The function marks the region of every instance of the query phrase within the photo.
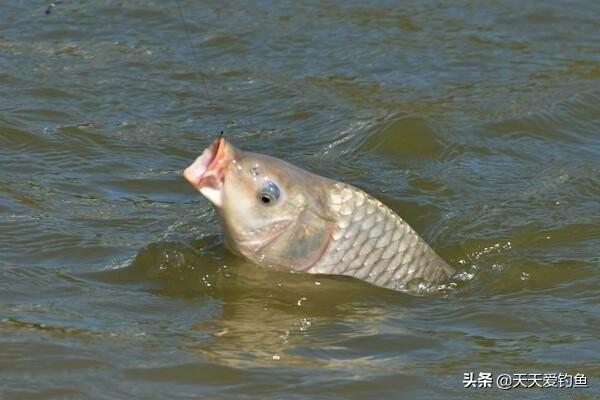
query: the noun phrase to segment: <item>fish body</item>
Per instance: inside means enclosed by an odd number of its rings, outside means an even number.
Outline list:
[[[329,191],[329,208],[335,216],[335,224],[327,250],[323,254],[317,263],[310,268],[308,272],[347,275],[364,280],[379,286],[397,290],[411,291],[419,290],[419,284],[437,284],[452,275],[455,271],[434,252],[428,244],[400,217],[378,200],[357,188],[337,181]]]
[[[260,265],[301,272],[344,275],[355,277],[381,287],[414,293],[430,289],[453,275],[454,271],[404,220],[378,200],[354,186],[316,175],[283,161],[269,156],[242,151],[234,147],[223,138],[219,138],[196,159],[184,172],[184,177],[198,190],[211,201],[219,216],[226,245],[233,251]]]

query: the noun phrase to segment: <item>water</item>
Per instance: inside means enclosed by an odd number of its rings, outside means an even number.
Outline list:
[[[600,272],[600,58],[599,3],[590,1],[496,2],[293,2],[181,1],[190,41],[174,1],[105,0],[92,2],[64,1],[45,14],[47,4],[31,1],[4,2],[0,9],[0,390],[2,399],[92,398],[96,399],[291,398],[564,398],[591,399],[600,396]],[[179,173],[222,130],[237,147],[278,156],[320,174],[357,185],[384,201],[414,226],[439,253],[462,272],[455,286],[430,297],[416,297],[380,289],[352,279],[280,273],[258,269],[225,251],[217,222],[208,202],[184,182]],[[463,389],[464,372],[586,374],[588,389]]]

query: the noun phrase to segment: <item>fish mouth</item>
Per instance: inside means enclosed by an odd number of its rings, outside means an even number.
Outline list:
[[[233,158],[233,152],[230,146],[223,137],[218,138],[207,148],[203,152],[194,162],[183,171],[183,176],[192,186],[198,190],[216,206],[221,208],[222,202],[222,187],[224,183],[225,173],[227,165]]]

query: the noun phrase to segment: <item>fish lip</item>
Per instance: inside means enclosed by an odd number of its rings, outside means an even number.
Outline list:
[[[198,190],[200,190],[205,187],[219,188],[222,184],[224,180],[224,176],[225,142],[225,138],[219,138],[212,142],[194,162],[183,171],[183,177]]]
[[[236,150],[224,138],[219,137],[207,148],[203,152],[194,162],[183,171],[183,177],[218,209],[223,206],[224,198],[223,187],[228,166],[236,156]]]

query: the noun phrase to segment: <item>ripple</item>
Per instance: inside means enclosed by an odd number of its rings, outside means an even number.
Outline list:
[[[249,377],[246,371],[216,364],[198,363],[184,364],[164,367],[125,370],[124,372],[127,377],[134,379],[154,381],[163,381],[183,383],[196,383],[199,377],[210,380],[215,385],[231,384],[231,382],[243,383],[247,381]]]
[[[18,398],[74,397],[91,398],[397,398],[469,398],[460,382],[464,372],[484,366],[491,372],[584,372],[590,380],[597,378],[599,278],[599,120],[597,7],[591,2],[498,3],[479,5],[423,1],[398,4],[258,2],[251,7],[237,2],[182,2],[187,30],[173,2],[111,0],[103,2],[61,2],[46,16],[47,4],[34,6],[25,2],[5,2],[0,20],[0,88],[0,319],[3,396]],[[353,279],[332,276],[296,274],[259,268],[225,250],[217,217],[205,200],[180,178],[180,171],[221,131],[241,148],[277,156],[314,172],[362,187],[397,211],[461,273],[438,294],[418,298],[381,289]],[[530,398],[547,398],[546,391],[531,391]],[[595,395],[592,387],[573,395]]]
[[[402,160],[435,158],[442,151],[443,144],[433,129],[422,118],[408,117],[404,117],[394,120],[382,129],[378,129],[365,140],[361,146],[361,150],[372,151],[382,154],[388,158],[394,160]]]

